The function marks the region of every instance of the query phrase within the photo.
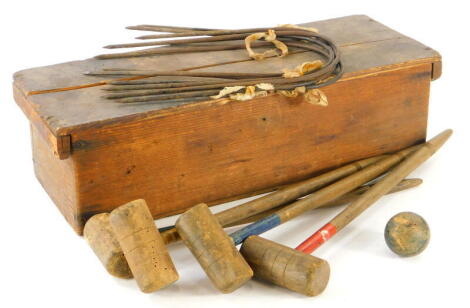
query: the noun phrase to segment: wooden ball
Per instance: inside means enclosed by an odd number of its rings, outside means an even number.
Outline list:
[[[424,219],[421,216],[411,212],[403,212],[397,214],[390,219],[387,224],[385,230],[385,240],[389,248],[398,255],[405,257],[417,255],[423,251],[428,245],[430,238],[430,230],[428,225]]]

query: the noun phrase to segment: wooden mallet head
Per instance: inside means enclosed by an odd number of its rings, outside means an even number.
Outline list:
[[[211,213],[205,204],[197,205],[180,216],[176,224],[177,229],[180,236],[204,269],[214,284],[223,292],[232,292],[252,276],[253,272],[236,248],[234,244],[240,244],[251,235],[258,235],[279,225],[305,212],[321,206],[355,189],[361,185],[373,179],[393,167],[417,148],[411,147],[389,156],[331,185],[317,191],[308,197],[295,202],[256,222],[247,226],[228,236],[224,232],[216,217]]]
[[[84,230],[84,236],[90,246],[105,268],[112,276],[120,278],[129,279],[133,277],[133,276],[126,259],[123,251],[116,237],[109,221],[109,213],[100,213],[102,214],[97,214],[90,218],[85,225]]]
[[[180,216],[176,223],[176,228],[184,243],[196,258],[214,285],[223,293],[230,293],[237,289],[253,276],[253,271],[236,248],[231,238],[225,232],[215,216],[211,213],[206,204],[200,204],[195,206]]]
[[[255,277],[308,296],[315,296],[321,293],[326,287],[329,281],[330,269],[328,262],[324,260],[263,238],[255,235],[247,238],[243,243],[240,251],[245,259],[253,269]]]
[[[141,290],[146,293],[152,292],[167,286],[172,283],[178,280],[179,276],[172,262],[162,238],[157,229],[152,216],[144,200],[140,199],[123,205],[113,210],[109,217],[110,224],[127,260],[130,269]]]
[[[88,220],[84,228],[84,235],[90,246],[105,268],[110,274],[116,277],[129,279],[133,277],[124,254],[110,225],[108,212],[95,215]],[[273,213],[286,205],[282,205],[251,216],[242,215],[235,222],[229,223],[232,220],[225,220],[225,227],[251,223],[261,219]],[[344,195],[324,205],[325,207],[329,207],[341,205],[352,202],[371,187],[370,185],[364,185],[351,192]],[[161,228],[159,231],[165,244],[181,240],[175,228]],[[408,179],[402,181],[389,192],[391,193],[411,188],[421,184],[423,180],[417,179]],[[228,211],[223,211],[215,214],[221,224],[220,214]],[[232,214],[235,210],[231,210]],[[264,202],[264,200],[259,201]]]

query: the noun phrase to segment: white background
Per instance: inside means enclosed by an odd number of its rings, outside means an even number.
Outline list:
[[[187,3],[176,1],[110,1],[2,1],[0,5],[0,237],[0,307],[46,306],[51,307],[157,307],[272,306],[321,307],[360,306],[403,307],[437,305],[468,307],[468,286],[470,279],[469,229],[468,224],[470,214],[468,173],[469,99],[468,31],[470,27],[468,11],[461,2],[405,1],[213,1],[192,1]],[[332,271],[329,285],[323,294],[314,298],[308,298],[286,290],[253,280],[234,293],[224,295],[215,290],[188,250],[181,244],[171,245],[170,250],[182,279],[164,290],[150,294],[141,294],[133,280],[125,281],[109,277],[83,239],[72,231],[33,175],[28,121],[14,102],[11,88],[12,74],[21,69],[86,58],[102,52],[100,46],[110,43],[130,41],[136,32],[123,30],[125,25],[154,24],[221,28],[240,28],[306,22],[353,14],[365,14],[439,51],[443,57],[443,76],[432,84],[428,132],[430,137],[446,128],[454,128],[455,134],[444,148],[411,176],[424,178],[422,187],[384,198],[325,245],[314,254],[329,261]],[[403,259],[392,254],[383,241],[383,230],[388,218],[401,211],[414,211],[422,215],[429,223],[432,233],[430,245],[421,256]],[[265,234],[265,237],[293,247],[336,214],[338,209],[313,211]],[[161,227],[169,224],[174,218],[157,222]]]

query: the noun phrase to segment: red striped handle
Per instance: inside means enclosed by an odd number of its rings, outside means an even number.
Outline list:
[[[298,246],[295,249],[302,252],[310,254],[311,253],[315,250],[321,245],[333,236],[336,232],[336,228],[333,224],[329,223],[328,223],[317,231],[311,236],[304,241]]]

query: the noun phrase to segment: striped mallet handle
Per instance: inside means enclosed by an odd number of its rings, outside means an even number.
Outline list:
[[[335,217],[328,223],[299,245],[295,249],[310,254],[335,234],[342,229],[358,216],[362,213],[381,197],[386,194],[397,184],[409,174],[434,154],[448,139],[452,134],[452,130],[449,129],[444,131],[424,144],[422,147],[412,154],[396,167],[387,175]]]
[[[220,223],[204,203],[193,207],[180,216],[175,225],[184,243],[191,251],[215,286],[224,293],[233,292],[253,276],[253,271],[235,246],[251,235],[257,235],[314,208],[319,207],[355,189],[361,185],[374,179],[396,165],[421,146],[409,148],[389,156],[318,191],[305,198],[285,207],[275,213],[228,236],[224,231]]]
[[[248,219],[253,216],[283,205],[289,204],[299,198],[309,194],[347,176],[348,176],[373,164],[388,156],[386,155],[381,155],[354,162],[322,174],[296,183],[285,186],[276,191],[264,196],[236,206],[215,214],[218,221],[223,227],[233,224],[241,220]],[[180,238],[178,232],[173,226],[161,230],[161,234],[166,244],[178,241]]]
[[[388,156],[369,166],[317,191],[314,193],[285,207],[266,217],[235,232],[230,235],[235,245],[239,245],[247,238],[252,235],[258,235],[275,227],[310,210],[320,207],[329,202],[355,189],[361,185],[374,179],[387,171],[406,158],[410,154],[417,150],[422,145],[408,148]]]

